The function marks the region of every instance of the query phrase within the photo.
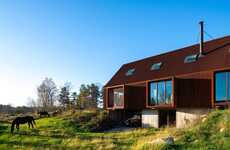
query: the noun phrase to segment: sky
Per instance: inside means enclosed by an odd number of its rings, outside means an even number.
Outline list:
[[[0,104],[11,104],[15,106],[19,106],[26,105],[29,97],[37,99],[36,89],[45,77],[49,77],[53,79],[59,88],[66,82],[71,82],[73,86],[73,90],[77,91],[81,84],[96,83],[103,85],[115,74],[122,64],[173,50],[194,44],[198,42],[199,27],[198,23],[201,19],[205,21],[205,31],[215,38],[223,36],[230,35],[230,1],[226,0],[189,0],[185,1],[149,0],[0,0],[0,100]],[[212,39],[206,36],[206,40]]]

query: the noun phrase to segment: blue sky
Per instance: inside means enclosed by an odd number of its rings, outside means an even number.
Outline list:
[[[184,47],[198,42],[198,36],[199,28],[198,23],[201,19],[205,21],[205,30],[215,38],[230,34],[230,2],[226,0],[212,0],[175,1],[121,0],[28,0],[0,0],[0,67],[1,71],[0,76],[0,103],[18,105],[25,105],[28,97],[32,97],[36,99],[36,88],[45,77],[52,77],[59,87],[65,82],[70,81],[74,86],[74,90],[77,90],[80,84],[93,82],[105,84],[119,68],[122,64],[139,59]]]

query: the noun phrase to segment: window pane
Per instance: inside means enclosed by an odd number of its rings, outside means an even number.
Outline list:
[[[116,88],[118,89],[114,89],[114,104],[115,108],[117,106],[123,106],[124,101],[124,97],[123,88]]]
[[[227,86],[226,88],[226,73],[222,72],[223,73],[216,73],[216,74],[215,78],[216,76],[215,82],[216,86],[215,84],[216,88],[215,93],[216,97],[216,101],[222,101],[227,99],[227,95],[226,90]]]
[[[158,81],[158,96],[157,94],[158,102],[159,104],[163,104],[165,100],[165,94],[164,96],[165,88],[165,82],[164,81],[160,81],[159,83]]]
[[[171,81],[166,81],[166,98],[165,103],[167,104],[171,104],[172,100],[172,81],[170,80]]]
[[[228,99],[230,102],[230,72],[228,72]]]
[[[161,68],[162,64],[162,62],[158,62],[160,63],[156,63],[151,66],[151,70],[159,70]]]
[[[126,73],[125,75],[128,76],[134,75],[132,74],[135,72],[135,68],[131,68],[133,69],[129,69]]]
[[[154,105],[158,103],[157,100],[157,83],[156,83],[152,82],[154,83],[150,83],[150,105]]]
[[[185,56],[184,63],[191,63],[197,61],[198,55],[196,54],[192,55],[190,55],[186,57]]]

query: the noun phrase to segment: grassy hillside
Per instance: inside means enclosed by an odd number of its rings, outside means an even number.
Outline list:
[[[36,120],[37,125],[35,129],[28,129],[27,125],[21,126],[20,130],[15,132],[12,136],[9,132],[10,132],[10,124],[0,124],[0,149],[37,149],[84,149],[127,149],[134,143],[141,138],[147,136],[153,135],[156,132],[152,129],[145,130],[136,130],[119,133],[107,133],[91,132],[88,130],[92,129],[92,126],[97,126],[97,123],[101,116],[100,114],[98,115],[94,112],[86,111],[79,114],[78,113],[73,115],[67,114],[57,117],[44,118]]]
[[[10,125],[6,123],[0,123],[0,149],[73,149],[121,149],[187,149],[191,150],[198,149],[230,149],[230,111],[224,110],[226,111],[214,111],[205,119],[193,127],[188,129],[181,130],[177,130],[174,128],[167,128],[159,130],[153,129],[137,129],[121,132],[93,132],[90,130],[95,129],[103,117],[103,113],[97,113],[90,111],[78,112],[73,115],[71,114],[66,114],[62,116],[56,117],[44,118],[36,120],[37,126],[35,129],[28,129],[27,125],[23,125],[20,129],[20,131],[16,131],[13,135],[9,133],[10,129]],[[174,136],[176,139],[175,145],[166,145],[162,142],[162,138],[169,136],[169,135]]]
[[[163,131],[170,136],[173,136],[176,140],[174,145],[165,145],[165,144],[161,142],[157,142],[156,137],[157,136],[147,137],[144,138],[140,141],[138,141],[137,145],[139,145],[140,149],[164,149],[187,150],[229,150],[230,148],[230,110],[217,110],[212,112],[211,112],[207,117],[200,120],[192,127],[184,129],[166,128],[162,131],[159,132],[159,138],[162,138],[162,135]]]

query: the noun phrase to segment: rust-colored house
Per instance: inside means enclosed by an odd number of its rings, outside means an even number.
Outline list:
[[[230,36],[228,36],[205,42],[203,42],[203,34],[201,34],[201,43],[166,53],[125,64],[124,64],[112,78],[104,87],[105,91],[104,102],[104,108],[110,111],[110,113],[113,117],[123,119],[132,115],[138,112],[141,113],[143,126],[151,126],[158,127],[169,124],[176,124],[177,127],[183,127],[190,121],[207,113],[213,107],[227,105],[230,101]]]

